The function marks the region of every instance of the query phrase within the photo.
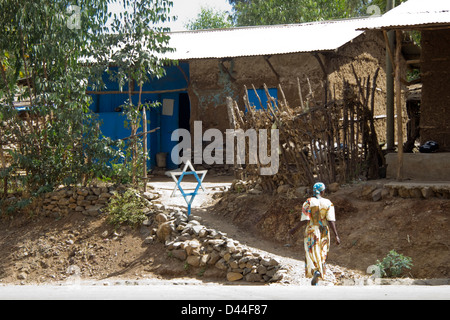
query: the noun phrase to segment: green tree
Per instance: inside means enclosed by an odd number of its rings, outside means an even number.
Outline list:
[[[128,91],[128,99],[122,108],[127,117],[127,123],[131,129],[131,137],[130,141],[132,182],[137,183],[136,177],[138,168],[142,162],[138,161],[139,143],[136,134],[141,122],[142,108],[156,106],[156,104],[144,104],[141,99],[143,86],[148,80],[162,78],[165,74],[164,66],[174,63],[163,58],[163,54],[174,50],[167,46],[170,38],[167,34],[169,29],[157,25],[174,18],[170,16],[170,9],[173,5],[172,1],[162,0],[123,0],[123,11],[113,16],[110,33],[103,35],[101,43],[95,53],[94,60],[98,62],[97,70],[102,74],[106,70],[109,74],[111,79],[118,83],[120,90]],[[132,98],[138,90],[137,100]]]
[[[86,0],[78,1],[76,6],[71,6],[74,1],[29,0],[31,1],[9,0],[0,2],[0,30],[2,34],[0,41],[0,105],[2,124],[0,128],[1,134],[2,157],[5,158],[5,148],[11,148],[8,152],[13,159],[7,169],[3,164],[2,175],[6,187],[8,178],[15,176],[20,177],[26,193],[32,194],[62,183],[66,184],[79,182],[97,176],[105,174],[108,169],[105,159],[112,157],[114,153],[107,139],[99,139],[101,134],[94,122],[94,116],[89,110],[91,99],[86,94],[90,69],[86,64],[80,63],[81,59],[87,56],[91,45],[102,32],[108,16],[106,0]],[[14,106],[15,99],[29,106],[23,116]]]
[[[20,178],[21,186],[27,194],[35,194],[61,184],[65,185],[86,182],[90,179],[111,175],[111,164],[118,155],[116,144],[102,136],[95,115],[88,109],[93,100],[86,94],[87,88],[100,89],[103,85],[101,77],[106,69],[131,95],[126,107],[135,134],[142,94],[138,95],[138,103],[133,103],[134,83],[138,86],[141,93],[143,83],[152,77],[164,76],[164,60],[160,56],[167,51],[168,37],[163,33],[168,30],[154,26],[166,20],[172,3],[164,0],[144,1],[122,1],[124,10],[113,18],[112,26],[108,28],[107,21],[111,16],[106,7],[114,0],[1,0],[0,5],[0,114],[0,154],[1,158],[0,177],[6,186],[2,193],[6,194],[8,181]],[[18,112],[14,101],[19,101],[27,105],[26,112]],[[119,66],[113,72],[112,64]],[[6,156],[10,156],[7,164]]]
[[[240,26],[300,23],[314,21],[348,18],[353,17],[370,15],[366,10],[372,5],[377,5],[380,9],[381,13],[384,13],[386,9],[386,0],[228,0],[233,7],[233,19],[236,25]],[[398,4],[407,0],[397,0]]]
[[[213,29],[228,28],[235,26],[231,21],[231,17],[229,16],[228,12],[224,11],[223,12],[217,11],[211,8],[202,7],[201,10],[196,19],[190,21],[184,26],[189,30]]]

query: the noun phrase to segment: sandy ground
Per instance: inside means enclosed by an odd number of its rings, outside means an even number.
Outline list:
[[[7,218],[3,217],[0,224],[0,285],[17,284],[60,284],[73,283],[75,274],[81,281],[95,281],[99,283],[113,283],[117,281],[173,281],[178,284],[193,280],[205,285],[213,283],[222,284],[227,283],[210,269],[202,275],[194,268],[187,270],[181,261],[169,257],[163,243],[156,242],[146,245],[139,228],[123,227],[115,231],[106,221],[106,217],[88,217],[79,212],[58,218],[19,215]],[[393,249],[413,258],[414,267],[407,276],[412,279],[432,278],[447,279],[449,270],[448,235],[450,205],[449,200],[439,199],[425,200],[403,199],[387,199],[377,203],[356,197],[359,186],[350,186],[330,195],[337,208],[338,229],[343,243],[339,246],[332,244],[329,256],[329,278],[320,283],[323,287],[335,284],[364,284],[367,278],[366,269]],[[254,195],[225,192],[231,185],[233,178],[228,176],[206,177],[204,184],[205,192],[199,192],[192,205],[192,214],[199,217],[204,225],[225,232],[227,236],[263,254],[277,258],[288,272],[278,286],[309,285],[309,280],[304,277],[304,253],[301,232],[290,238],[286,233],[298,220],[298,209],[304,199],[285,198],[281,195]],[[160,202],[167,206],[176,206],[186,209],[186,202],[182,196],[171,197],[175,184],[171,178],[161,176],[151,180],[150,185],[161,194]],[[193,190],[196,185],[189,176],[183,182],[183,187],[186,191]],[[414,284],[412,280],[402,284]]]

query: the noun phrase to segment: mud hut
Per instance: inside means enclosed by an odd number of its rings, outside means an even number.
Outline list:
[[[188,91],[191,109],[189,121],[202,121],[204,130],[211,128],[223,130],[230,128],[226,105],[226,98],[230,97],[239,103],[240,110],[246,110],[242,98],[247,94],[255,105],[259,105],[252,86],[264,97],[263,84],[268,86],[270,94],[275,98],[280,98],[279,85],[283,88],[284,97],[293,106],[301,105],[300,96],[304,99],[313,96],[316,102],[325,103],[333,99],[342,99],[344,79],[356,87],[355,72],[360,79],[372,78],[378,68],[379,70],[374,112],[380,143],[385,141],[385,102],[386,98],[385,85],[385,63],[386,49],[382,31],[361,31],[357,29],[367,25],[374,18],[363,18],[316,22],[288,25],[282,25],[182,32],[171,33],[171,46],[177,49],[170,58],[189,62],[189,76]]]
[[[415,125],[418,129],[418,142],[422,145],[428,141],[435,141],[440,147],[434,152],[403,153],[403,144],[399,142],[400,147],[398,154],[392,154],[387,156],[388,168],[388,176],[395,177],[400,180],[407,178],[426,180],[449,180],[450,174],[450,115],[449,111],[450,105],[450,59],[449,55],[450,49],[450,3],[446,0],[423,1],[419,0],[409,0],[377,19],[372,21],[370,26],[363,30],[379,30],[385,33],[392,29],[399,36],[408,31],[420,32],[421,44],[421,54],[419,59],[407,61],[407,64],[418,64],[420,71],[421,92],[415,95],[415,99],[420,96],[420,109],[415,113],[420,113],[419,120]],[[389,51],[395,51],[392,47]],[[388,49],[389,44],[385,44]]]

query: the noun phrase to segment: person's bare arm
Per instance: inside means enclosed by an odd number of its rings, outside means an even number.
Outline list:
[[[337,232],[335,221],[329,221],[331,228],[333,231],[335,235],[336,241],[336,242],[339,246],[340,242],[340,239]]]
[[[299,221],[289,232],[290,235],[293,235],[304,223],[305,222],[307,221],[305,220],[303,221]]]

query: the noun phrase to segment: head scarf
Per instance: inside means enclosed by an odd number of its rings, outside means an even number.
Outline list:
[[[325,184],[321,182],[317,182],[319,183],[314,184],[313,189],[313,195],[317,197],[318,196],[320,196],[320,193],[325,190]]]

